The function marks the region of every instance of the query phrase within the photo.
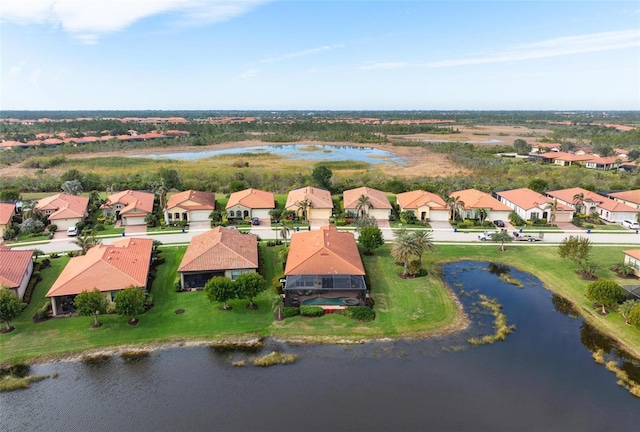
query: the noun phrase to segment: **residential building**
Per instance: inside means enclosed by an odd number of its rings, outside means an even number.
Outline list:
[[[315,220],[326,221],[327,225],[329,219],[332,215],[333,203],[330,192],[328,190],[312,187],[306,187],[290,191],[286,199],[285,209],[294,211],[298,217],[305,218],[309,220]]]
[[[473,189],[468,189],[453,192],[448,196],[463,203],[463,215],[464,219],[479,219],[479,212],[481,208],[487,211],[486,220],[492,221],[499,220],[508,220],[508,216],[512,209],[508,206],[493,197],[487,193]]]
[[[88,215],[87,209],[88,207],[89,197],[72,195],[61,193],[56,195],[40,199],[35,206],[42,214],[46,216],[50,224],[56,225],[59,231],[63,231],[70,227],[76,226],[76,224],[83,221]]]
[[[348,305],[364,305],[366,300],[365,270],[352,232],[338,231],[335,226],[324,226],[319,230],[295,233],[292,237],[285,270],[284,302],[286,306],[315,305],[332,308]]]
[[[623,251],[624,257],[624,263],[633,266],[635,270],[634,274],[640,278],[640,249],[636,249],[634,250],[627,250]]]
[[[602,219],[606,221],[619,223],[626,219],[636,219],[637,210],[622,203],[611,199],[591,191],[576,187],[572,188],[546,192],[547,196],[557,199],[560,203],[573,208],[580,213],[591,214],[596,213]]]
[[[542,157],[552,162],[557,165],[562,166],[570,166],[575,163],[583,164],[588,161],[596,157],[592,155],[583,154],[581,155],[572,153],[562,152],[549,152],[539,155]]]
[[[609,157],[593,157],[592,159],[585,162],[585,167],[590,169],[605,170],[610,170],[617,169],[621,163],[621,156],[611,156]]]
[[[178,269],[182,289],[202,289],[208,280],[216,276],[223,276],[235,280],[240,274],[256,272],[259,266],[258,255],[257,237],[249,234],[242,234],[237,230],[218,226],[211,230],[193,237],[187,249]]]
[[[423,222],[430,221],[447,221],[449,218],[449,211],[445,201],[439,195],[422,190],[416,190],[397,194],[396,197],[400,212],[409,211],[413,211],[417,219]]]
[[[109,245],[100,245],[90,248],[85,255],[71,258],[46,295],[51,300],[53,315],[71,313],[75,311],[73,303],[74,297],[84,291],[90,291],[97,289],[104,294],[109,302],[113,302],[118,292],[131,286],[146,289],[148,284],[153,240],[133,237],[116,241]]]
[[[33,271],[33,250],[15,250],[6,246],[0,245],[0,285],[10,289],[21,299],[23,298]]]
[[[141,191],[127,190],[110,195],[105,203],[101,206],[104,216],[113,216],[116,221],[121,221],[122,226],[133,225],[146,225],[145,218],[153,212],[153,206],[155,197],[154,193]]]
[[[382,191],[366,187],[362,187],[354,189],[346,190],[343,193],[344,211],[350,212],[358,217],[365,215],[372,217],[379,221],[388,221],[392,207],[386,194]],[[368,205],[361,208],[359,203],[364,196]]]
[[[167,201],[167,223],[186,221],[184,222],[208,221],[211,213],[215,208],[215,194],[210,192],[197,191],[193,190],[188,190],[171,195]]]
[[[640,210],[640,188],[635,190],[623,191],[610,192],[605,194],[607,196],[630,207]]]
[[[6,203],[0,202],[0,243],[2,242],[5,230],[11,226],[13,215],[14,217],[16,207],[14,203]]]
[[[269,212],[275,208],[274,193],[251,188],[232,193],[229,198],[226,209],[228,219],[239,219],[254,218],[270,220],[270,216]]]
[[[549,218],[553,216],[552,208],[554,200],[548,197],[527,188],[521,188],[510,190],[500,191],[495,193],[500,201],[518,214],[522,219],[526,220],[545,219],[549,222]],[[563,222],[569,222],[573,219],[574,209],[558,201],[555,213],[555,219],[554,223]]]

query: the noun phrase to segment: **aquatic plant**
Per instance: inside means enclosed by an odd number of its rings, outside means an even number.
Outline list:
[[[491,335],[486,335],[481,338],[474,337],[469,339],[468,342],[473,345],[491,344],[500,340],[505,340],[507,335],[515,330],[515,325],[508,325],[507,322],[506,315],[501,311],[502,307],[497,301],[496,299],[491,299],[484,295],[480,295],[480,305],[491,312],[494,317],[494,325],[495,333]]]
[[[291,364],[296,362],[298,358],[298,355],[292,354],[286,354],[279,352],[274,351],[262,357],[258,357],[252,361],[255,366],[266,367],[281,364]]]

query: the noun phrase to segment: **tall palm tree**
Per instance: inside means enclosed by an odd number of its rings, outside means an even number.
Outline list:
[[[485,208],[480,208],[476,210],[476,215],[482,224],[487,217],[488,215],[488,210]]]
[[[550,202],[545,205],[544,209],[550,211],[548,219],[547,219],[549,224],[552,225],[555,223],[557,210],[558,210],[558,203],[557,199],[554,199],[554,200]]]
[[[433,251],[434,249],[434,245],[432,239],[431,233],[426,231],[412,231],[410,232],[405,229],[401,229],[396,232],[391,251],[392,257],[403,264],[403,274],[405,277],[408,273],[408,263],[412,257],[416,257],[421,262],[422,255],[426,250]]]
[[[97,237],[92,233],[88,234],[81,234],[72,242],[76,245],[81,248],[81,255],[85,255],[90,248],[97,245],[101,244],[102,240]]]
[[[454,222],[457,216],[464,220],[464,211],[465,203],[460,198],[460,196],[456,196],[454,197],[450,197],[447,202],[447,206],[449,206],[451,219]]]
[[[584,202],[584,193],[575,193],[573,197],[573,202],[578,213],[586,213],[582,211]]]
[[[76,180],[69,180],[62,183],[61,188],[64,193],[70,195],[78,195],[83,192],[83,187],[80,181]]]
[[[357,217],[368,216],[369,212],[373,207],[373,205],[370,200],[370,198],[366,195],[363,194],[358,198],[355,209],[356,211]]]
[[[286,247],[287,245],[287,239],[290,233],[290,228],[282,221],[280,232],[285,244]]]
[[[298,205],[299,209],[302,209],[302,213],[303,219],[308,219],[308,209],[312,207],[311,201],[310,201],[306,199],[304,200],[299,200]]]
[[[154,188],[155,190],[155,194],[158,195],[159,203],[160,208],[163,213],[163,217],[166,225],[170,224],[169,223],[168,211],[167,204],[166,196],[169,189],[164,185],[164,180],[162,180],[156,184]]]

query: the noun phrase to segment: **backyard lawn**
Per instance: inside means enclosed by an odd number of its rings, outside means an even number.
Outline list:
[[[139,317],[139,324],[134,327],[127,325],[127,318],[116,315],[105,315],[98,317],[104,325],[97,329],[90,328],[93,317],[54,318],[37,324],[31,321],[35,311],[47,301],[44,296],[69,259],[63,257],[51,260],[52,266],[41,271],[43,279],[36,287],[31,304],[12,324],[16,329],[10,333],[0,335],[0,362],[18,362],[39,357],[56,357],[98,348],[122,345],[142,345],[172,341],[211,340],[234,337],[273,336],[289,339],[303,339],[314,341],[412,336],[422,336],[457,327],[465,321],[438,275],[438,265],[443,262],[462,259],[501,262],[535,274],[551,289],[575,303],[583,315],[599,328],[619,338],[629,350],[640,356],[640,330],[625,325],[619,314],[613,313],[601,318],[584,295],[586,284],[575,272],[575,265],[559,259],[556,247],[507,247],[507,252],[498,252],[497,247],[439,245],[435,253],[424,255],[423,265],[429,272],[429,276],[404,280],[397,275],[403,271],[389,255],[389,246],[381,247],[371,256],[364,256],[364,262],[371,285],[371,294],[375,302],[376,319],[371,322],[360,323],[334,313],[320,318],[293,317],[279,322],[273,320],[272,301],[275,295],[271,285],[272,279],[283,270],[279,254],[281,247],[261,247],[262,270],[268,287],[256,300],[260,310],[245,310],[246,300],[230,301],[233,311],[220,311],[219,305],[210,303],[202,292],[174,292],[174,282],[177,269],[186,247],[162,247],[165,264],[159,266],[152,290],[155,307]],[[618,278],[607,268],[622,260],[621,247],[593,247],[593,260],[600,264],[599,277],[616,279],[620,283],[632,283]],[[177,309],[185,309],[183,314],[175,314]]]

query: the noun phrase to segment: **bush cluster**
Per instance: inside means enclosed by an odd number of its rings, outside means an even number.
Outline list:
[[[366,306],[351,306],[353,307],[348,307],[343,311],[343,315],[349,318],[359,321],[373,321],[376,315],[374,311],[370,308]]]
[[[299,308],[295,307],[283,307],[282,312],[284,317],[287,318],[295,316],[300,315],[300,311]]]
[[[300,309],[300,315],[308,317],[316,317],[323,316],[325,312],[323,308],[319,306],[301,306]]]

